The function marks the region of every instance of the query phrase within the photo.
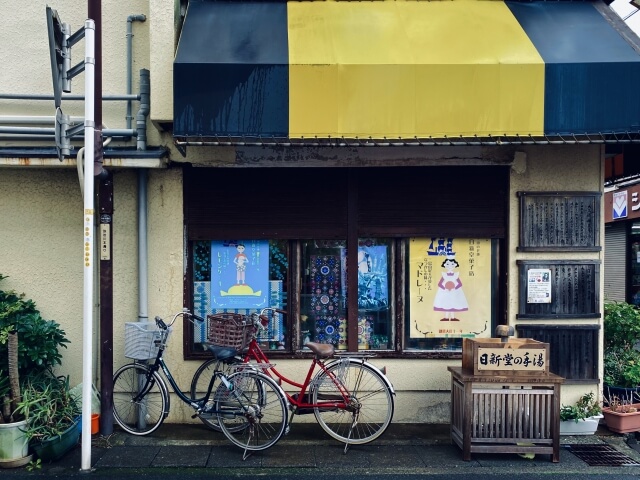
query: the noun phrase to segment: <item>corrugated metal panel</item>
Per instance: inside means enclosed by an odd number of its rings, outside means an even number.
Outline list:
[[[604,266],[604,296],[605,300],[618,301],[626,301],[627,255],[627,246],[626,223],[624,222],[607,225],[605,228],[605,246],[604,251],[605,255]]]

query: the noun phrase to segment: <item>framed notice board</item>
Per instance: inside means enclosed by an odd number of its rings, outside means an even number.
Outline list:
[[[600,251],[599,236],[601,192],[518,192],[520,203],[520,233],[518,251]]]
[[[600,262],[596,260],[521,260],[517,261],[519,271],[519,310],[516,318],[521,319],[546,319],[597,318],[601,316],[599,309],[599,288]]]

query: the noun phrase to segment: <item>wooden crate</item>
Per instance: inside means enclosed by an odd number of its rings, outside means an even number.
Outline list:
[[[505,375],[510,376],[537,376],[549,374],[549,344],[528,338],[511,338],[504,344],[500,338],[470,339],[463,339],[462,368],[474,375],[483,376]]]
[[[472,453],[528,453],[549,454],[553,462],[559,462],[559,429],[560,387],[564,379],[554,374],[522,377],[518,378],[498,375],[490,376],[474,376],[459,367],[447,367],[452,376],[451,391],[451,435],[453,442],[462,449],[464,461],[470,461]]]

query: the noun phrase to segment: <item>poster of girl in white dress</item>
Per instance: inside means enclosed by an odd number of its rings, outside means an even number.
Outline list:
[[[410,294],[410,338],[437,338],[490,337],[491,311],[491,280],[492,252],[490,239],[416,238],[410,240],[409,250]]]

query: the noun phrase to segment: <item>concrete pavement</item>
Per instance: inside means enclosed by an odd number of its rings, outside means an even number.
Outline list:
[[[211,431],[201,424],[165,424],[152,435],[140,437],[118,431],[107,437],[96,435],[92,440],[91,462],[93,467],[92,476],[120,478],[127,476],[141,476],[151,478],[169,477],[176,474],[237,476],[252,475],[266,476],[277,475],[326,477],[331,475],[350,476],[383,476],[400,474],[482,476],[504,475],[615,474],[640,477],[640,466],[590,466],[571,452],[569,445],[578,444],[612,445],[613,449],[640,463],[640,454],[628,442],[630,437],[611,433],[603,425],[594,436],[561,437],[560,463],[551,463],[549,455],[536,455],[534,459],[525,459],[516,454],[474,454],[470,462],[463,461],[461,450],[450,442],[449,425],[413,424],[392,424],[382,437],[369,445],[351,447],[347,454],[343,454],[343,445],[330,439],[316,423],[297,423],[293,422],[290,433],[269,450],[254,454],[242,461],[242,450],[230,444],[222,434]],[[81,448],[79,444],[61,460],[29,470],[25,467],[0,471],[3,478],[42,475],[61,478],[90,473],[79,471],[81,464]]]

